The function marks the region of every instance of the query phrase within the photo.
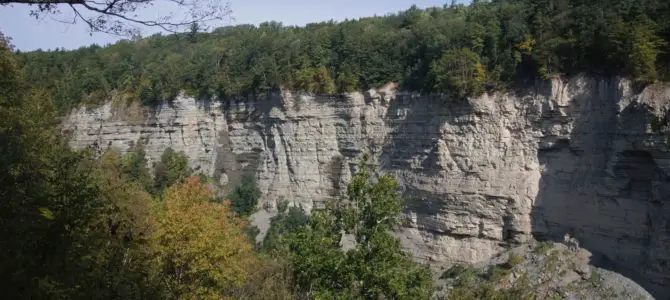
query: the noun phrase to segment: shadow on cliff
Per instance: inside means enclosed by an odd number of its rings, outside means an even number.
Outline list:
[[[217,154],[215,165],[216,170],[215,177],[220,180],[221,177],[225,176],[229,186],[237,185],[243,175],[255,173],[261,162],[263,149],[274,149],[274,145],[268,145],[268,143],[274,143],[270,129],[274,122],[280,122],[280,120],[269,118],[271,110],[275,107],[282,107],[282,103],[281,98],[271,93],[269,93],[263,97],[243,97],[232,99],[221,100],[221,112],[226,119],[228,128],[219,132],[219,142],[220,147],[216,150]],[[233,145],[230,134],[234,130],[239,130],[239,128],[233,128],[234,124],[243,124],[244,128],[250,130],[258,132],[263,142],[263,145],[251,145],[249,151],[242,153],[233,153]]]
[[[441,95],[424,95],[401,93],[389,105],[386,112],[385,121],[391,129],[379,154],[380,171],[394,173],[399,179],[403,196],[407,201],[405,207],[405,213],[413,212],[420,216],[417,219],[419,226],[429,230],[433,227],[422,222],[429,222],[446,208],[442,199],[444,195],[434,193],[426,190],[420,186],[420,182],[406,180],[406,174],[418,175],[424,178],[441,178],[440,171],[444,169],[439,165],[440,161],[438,147],[439,139],[445,135],[441,131],[444,124],[448,123],[454,126],[474,126],[473,108],[469,101],[463,100],[450,99]]]
[[[531,213],[532,233],[536,239],[562,242],[566,233],[576,238],[582,247],[592,252],[591,263],[595,266],[617,272],[635,281],[657,298],[666,299],[669,294],[668,281],[658,279],[664,274],[667,261],[658,257],[660,253],[667,253],[668,230],[670,211],[667,187],[668,177],[656,164],[654,157],[658,154],[644,148],[642,141],[647,138],[646,127],[652,116],[644,105],[633,102],[619,113],[618,104],[622,94],[616,79],[591,80],[572,98],[570,106],[564,108],[566,114],[560,114],[558,110],[546,111],[537,125],[546,128],[560,124],[574,124],[569,137],[546,137],[541,141],[537,155],[542,174],[539,184],[539,190]],[[535,86],[535,92],[550,96],[552,87],[545,85]]]

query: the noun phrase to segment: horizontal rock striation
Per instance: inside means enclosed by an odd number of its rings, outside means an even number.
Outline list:
[[[540,83],[520,94],[492,94],[465,101],[452,101],[439,96],[428,96],[383,89],[335,97],[298,95],[285,92],[257,101],[200,101],[185,97],[146,111],[144,117],[132,122],[124,119],[123,111],[111,103],[95,109],[80,109],[73,112],[65,125],[74,148],[94,146],[102,150],[112,146],[125,152],[132,145],[143,142],[152,165],[167,146],[186,153],[193,168],[213,176],[225,184],[233,184],[244,172],[255,172],[267,206],[282,198],[302,204],[308,209],[321,206],[322,201],[344,195],[346,184],[363,152],[369,152],[382,171],[397,175],[407,202],[406,213],[409,223],[397,233],[403,244],[423,261],[447,261],[482,262],[507,248],[535,238],[561,240],[566,232],[577,238],[583,247],[594,253],[594,263],[627,275],[661,298],[669,296],[670,226],[670,157],[663,128],[666,113],[670,104],[670,88],[654,85],[637,94],[626,80],[582,77]]]

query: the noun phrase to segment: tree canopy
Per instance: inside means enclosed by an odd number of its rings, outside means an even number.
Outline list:
[[[82,103],[96,104],[113,97],[123,97],[149,104],[172,99],[182,90],[193,96],[229,98],[254,96],[260,98],[282,87],[316,93],[334,93],[366,89],[396,81],[403,90],[447,93],[455,98],[476,95],[488,89],[506,89],[521,81],[561,74],[569,75],[580,73],[627,76],[644,85],[667,77],[670,55],[667,43],[670,39],[670,4],[663,0],[632,1],[628,0],[493,0],[421,10],[415,7],[389,16],[308,24],[302,27],[286,26],[276,22],[218,28],[211,33],[193,32],[167,35],[156,35],[133,41],[125,40],[106,47],[95,45],[72,51],[54,50],[25,53],[21,55],[30,80],[48,91],[63,112]]]
[[[214,196],[212,191],[205,185],[201,184],[198,177],[194,176],[174,185],[166,191],[162,202],[157,205],[156,216],[157,227],[153,239],[157,246],[157,254],[154,258],[154,263],[162,272],[167,290],[175,298],[202,299],[218,299],[223,291],[243,284],[255,263],[251,244],[244,233],[246,222],[234,214],[228,203],[218,204],[210,201]]]

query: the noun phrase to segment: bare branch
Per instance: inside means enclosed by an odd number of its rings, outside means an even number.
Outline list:
[[[135,35],[138,29],[131,24],[152,27],[156,27],[169,32],[175,32],[186,31],[193,23],[198,24],[202,28],[203,23],[218,20],[223,20],[231,15],[229,3],[219,0],[0,0],[0,5],[17,4],[24,4],[38,7],[30,12],[31,16],[38,17],[43,14],[59,14],[58,6],[69,6],[75,14],[75,20],[79,19],[86,23],[91,32],[104,32],[119,35]],[[137,12],[147,8],[166,4],[183,8],[187,8],[188,12],[185,19],[176,21],[174,15],[162,16],[153,19],[143,19],[138,16]],[[97,14],[97,16],[89,16],[83,13],[84,10]]]

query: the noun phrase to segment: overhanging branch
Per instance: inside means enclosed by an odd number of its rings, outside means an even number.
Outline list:
[[[157,27],[169,32],[178,32],[195,23],[200,23],[216,20],[221,20],[230,15],[230,9],[228,4],[219,0],[0,0],[0,5],[19,4],[36,5],[36,9],[31,11],[31,15],[37,16],[44,13],[59,14],[57,7],[63,5],[72,9],[75,19],[80,19],[88,25],[91,30],[115,34],[124,33],[132,33],[136,28],[127,23],[137,24],[150,27]],[[150,6],[160,5],[161,2],[188,9],[189,16],[185,21],[175,22],[172,16],[160,17],[156,19],[140,19],[135,12]],[[96,16],[88,16],[83,13],[84,9],[99,15]],[[114,18],[118,20],[109,20]]]

